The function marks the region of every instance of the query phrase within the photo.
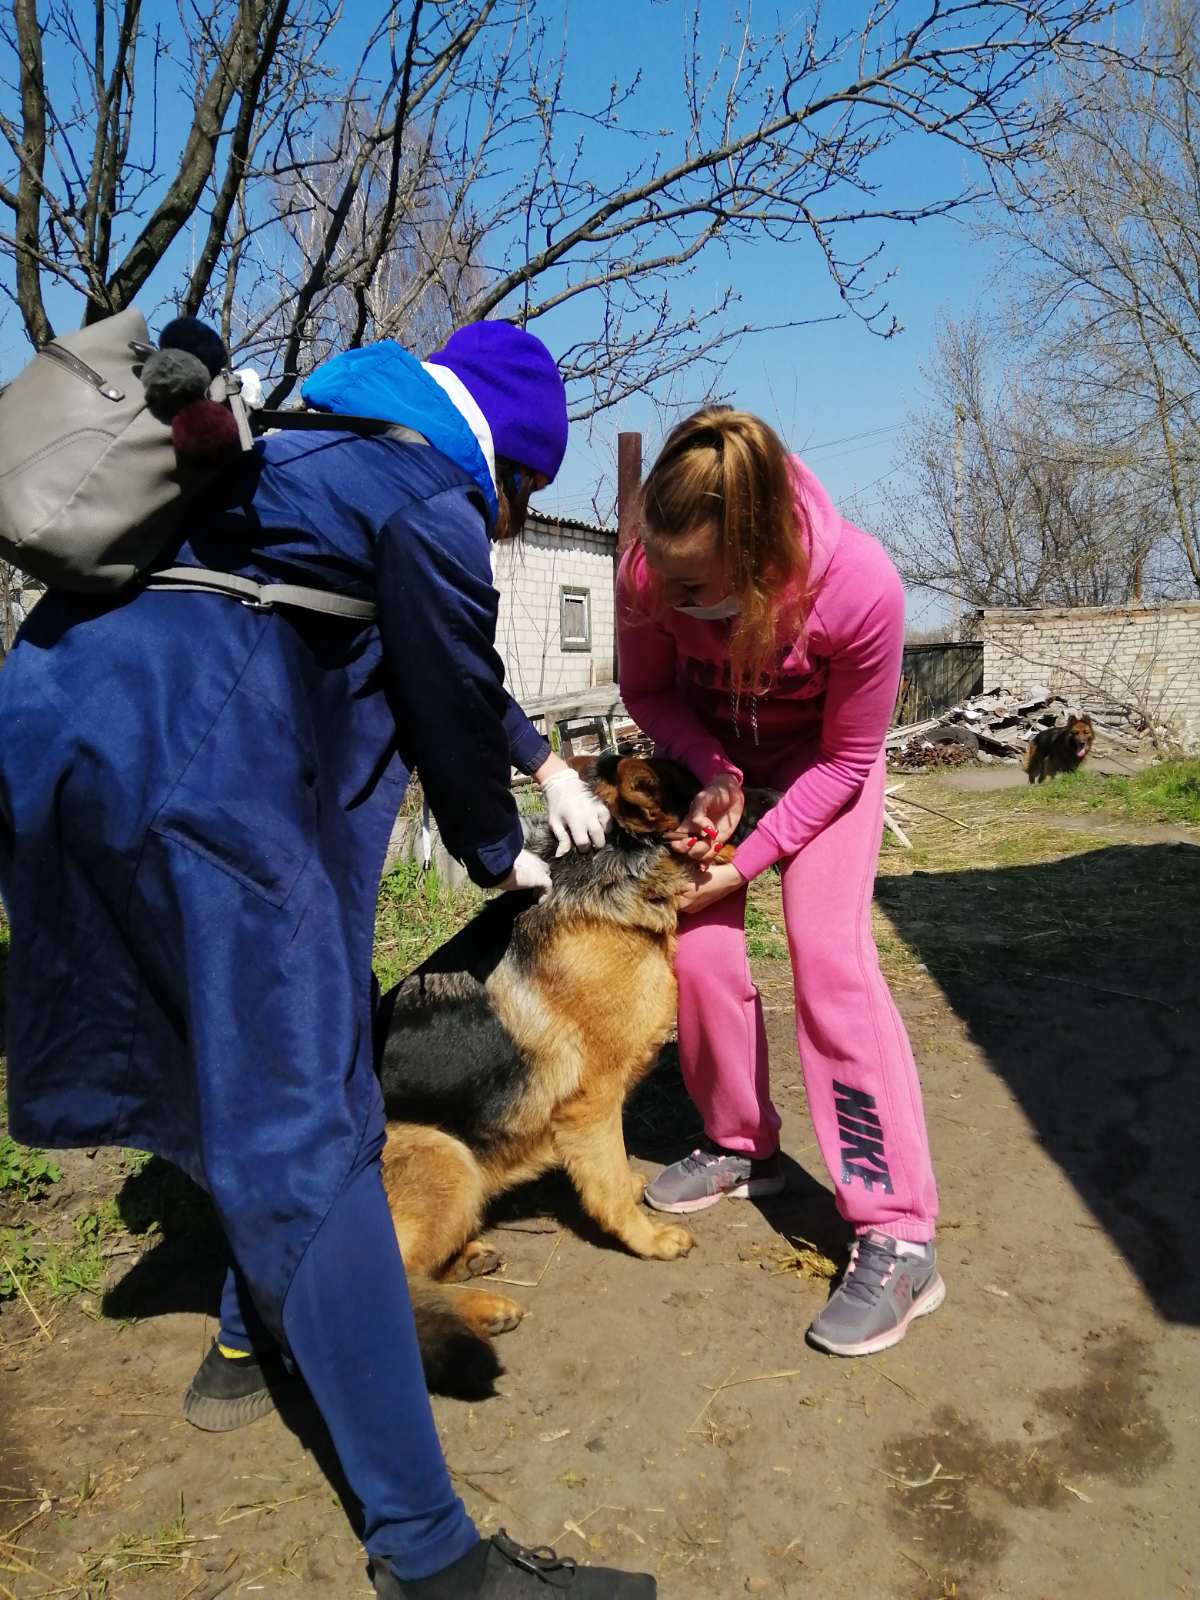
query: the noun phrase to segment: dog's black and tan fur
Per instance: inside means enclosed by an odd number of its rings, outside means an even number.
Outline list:
[[[1060,773],[1075,772],[1087,757],[1095,738],[1094,727],[1089,718],[1071,715],[1064,726],[1046,729],[1036,734],[1027,747],[1023,763],[1029,783],[1041,782]]]
[[[589,1216],[636,1255],[670,1261],[689,1252],[694,1239],[682,1226],[654,1221],[639,1205],[645,1181],[630,1170],[623,1139],[622,1108],[629,1091],[650,1069],[675,1022],[675,895],[691,871],[659,838],[683,820],[698,786],[686,770],[670,760],[601,756],[590,780],[617,823],[604,849],[553,858],[554,841],[545,828],[533,830],[527,844],[549,861],[554,887],[540,903],[513,892],[490,902],[466,928],[387,995],[382,1004],[380,1073],[389,1123],[383,1166],[385,1186],[411,1285],[430,1386],[457,1388],[477,1382],[467,1372],[495,1374],[489,1336],[515,1326],[524,1309],[508,1297],[479,1288],[456,1290],[441,1285],[493,1269],[497,1257],[475,1237],[490,1199],[553,1168],[566,1168]]]

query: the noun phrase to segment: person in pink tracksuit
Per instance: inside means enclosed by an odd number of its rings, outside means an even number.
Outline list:
[[[905,606],[899,577],[879,543],[841,517],[815,477],[759,418],[711,406],[676,427],[644,484],[640,533],[622,560],[618,580],[620,688],[628,712],[664,752],[686,764],[704,786],[674,847],[698,863],[697,885],[684,895],[677,958],[680,1062],[686,1085],[705,1121],[705,1145],[658,1175],[645,1198],[661,1210],[684,1212],[784,1188],[778,1159],[780,1118],[771,1100],[763,1013],[745,954],[746,885],[774,865],[780,868],[784,918],[795,984],[796,1028],[810,1111],[841,1214],[858,1235],[844,1279],[809,1329],[810,1343],[835,1354],[864,1356],[898,1343],[913,1318],[935,1310],[945,1297],[933,1243],[937,1201],[917,1073],[904,1027],[879,967],[870,921],[874,874],[882,836],[884,741],[898,688]],[[743,784],[776,788],[782,795],[725,864],[713,858],[742,818]]]

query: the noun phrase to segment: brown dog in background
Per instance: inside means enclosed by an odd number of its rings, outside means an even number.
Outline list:
[[[1047,729],[1037,734],[1028,745],[1023,762],[1030,783],[1041,782],[1056,775],[1076,771],[1089,754],[1095,737],[1093,725],[1089,718],[1071,715],[1063,727]]]
[[[514,892],[492,899],[464,929],[384,997],[379,1012],[379,1071],[389,1123],[382,1174],[409,1281],[429,1386],[461,1394],[487,1392],[499,1368],[489,1339],[517,1324],[525,1311],[515,1300],[479,1287],[459,1291],[442,1285],[495,1270],[499,1257],[476,1237],[490,1199],[553,1168],[566,1169],[589,1216],[639,1257],[672,1260],[689,1252],[694,1241],[685,1228],[653,1220],[639,1205],[645,1181],[628,1166],[621,1113],[628,1092],[649,1072],[676,1021],[676,895],[694,870],[660,838],[683,822],[699,786],[689,771],[671,760],[606,754],[597,759],[588,780],[612,813],[614,828],[604,849],[555,857],[556,842],[545,824],[533,825],[526,845],[548,861],[554,886],[542,901]],[[777,797],[764,792],[746,806],[756,818]],[[735,842],[754,825],[748,816]]]

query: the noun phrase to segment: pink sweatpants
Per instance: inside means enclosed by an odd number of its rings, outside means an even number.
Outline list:
[[[881,755],[860,794],[805,849],[781,863],[783,911],[794,980],[797,1037],[808,1101],[821,1153],[834,1184],[838,1212],[861,1233],[874,1228],[917,1244],[932,1239],[938,1203],[924,1120],[920,1086],[908,1038],[880,969],[870,922],[874,875],[882,834],[884,763]],[[684,1081],[705,1122],[707,1136],[720,1146],[763,1158],[778,1149],[780,1118],[770,1098],[767,1044],[760,998],[752,979],[746,954],[744,890],[695,915],[681,917],[676,966],[679,985],[679,1052]],[[738,750],[749,783],[785,789],[816,755],[811,749],[798,757],[794,750],[774,763],[767,752]]]

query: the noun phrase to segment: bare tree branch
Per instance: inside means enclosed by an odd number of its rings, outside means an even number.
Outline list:
[[[22,130],[14,244],[17,294],[29,339],[37,349],[54,337],[44,303],[39,272],[41,199],[46,147],[46,95],[40,25],[37,18],[35,0],[14,0],[14,16],[20,60]]]

